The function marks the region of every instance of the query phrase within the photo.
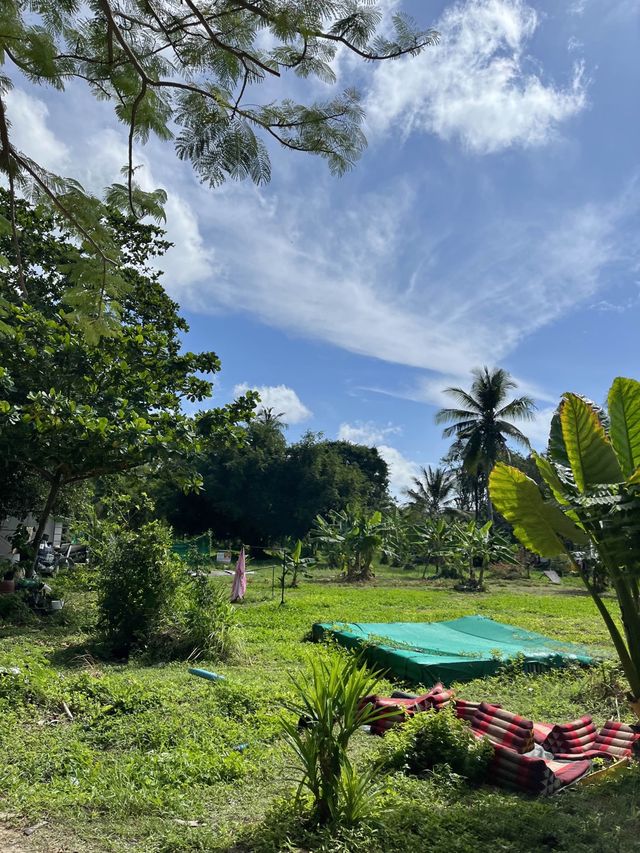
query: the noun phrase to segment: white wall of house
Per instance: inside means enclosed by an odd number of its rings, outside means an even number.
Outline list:
[[[11,556],[11,548],[10,539],[13,535],[18,525],[21,523],[28,527],[37,528],[37,521],[34,516],[30,515],[23,519],[19,519],[12,517],[7,518],[0,522],[0,558]],[[44,532],[55,547],[59,547],[61,542],[63,523],[61,519],[57,519],[50,517],[47,522]]]

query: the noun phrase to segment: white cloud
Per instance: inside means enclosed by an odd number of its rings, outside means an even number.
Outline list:
[[[259,394],[261,399],[258,409],[273,409],[275,415],[282,413],[285,422],[291,424],[298,424],[310,418],[313,414],[300,399],[294,390],[284,385],[270,386],[251,386],[245,382],[235,386],[233,392],[235,397],[255,389]]]
[[[380,455],[388,465],[390,491],[393,496],[399,499],[403,499],[405,490],[412,485],[413,479],[419,472],[418,464],[404,456],[398,449],[385,443],[389,436],[400,433],[402,428],[393,425],[381,426],[371,422],[357,422],[353,424],[341,423],[338,433],[339,440],[376,447]]]
[[[50,110],[44,101],[19,89],[14,89],[7,95],[12,139],[17,148],[51,171],[65,176],[72,174],[91,192],[100,195],[108,184],[121,180],[120,170],[127,160],[127,146],[123,131],[102,127],[96,132],[88,122],[88,136],[63,141],[49,128]],[[142,167],[136,171],[136,179],[144,190],[150,191],[162,186],[168,191],[166,231],[168,240],[175,245],[159,262],[165,273],[164,283],[173,297],[179,299],[183,288],[213,277],[217,269],[214,250],[205,244],[194,209],[184,195],[185,187],[178,186],[176,181],[160,181],[154,176],[146,153],[136,149],[133,160]]]
[[[358,422],[354,424],[344,423],[340,425],[337,439],[354,443],[374,446],[384,441],[387,436],[391,435],[398,434],[402,431],[400,427],[389,424],[388,426],[382,427],[372,422]]]
[[[400,451],[393,447],[382,444],[377,447],[379,453],[389,467],[389,475],[390,493],[402,501],[405,490],[413,484],[413,478],[417,476],[419,472],[419,468],[418,464],[404,456]]]
[[[304,337],[318,339],[359,354],[439,373],[425,380],[441,388],[450,378],[458,384],[472,366],[499,363],[527,336],[587,300],[597,297],[605,269],[636,251],[627,236],[629,220],[638,210],[638,189],[635,184],[611,203],[583,205],[567,211],[543,209],[515,220],[488,220],[486,224],[455,235],[455,251],[445,258],[438,241],[453,243],[454,235],[426,235],[415,214],[420,187],[398,179],[338,203],[335,185],[316,180],[311,194],[306,184],[290,183],[279,193],[277,184],[266,192],[246,184],[227,184],[214,192],[196,186],[188,169],[168,160],[164,148],[152,149],[153,174],[145,152],[136,152],[136,161],[144,165],[137,175],[147,189],[161,184],[169,190],[168,238],[176,244],[160,262],[165,271],[164,285],[185,309],[211,314],[225,311],[250,314],[267,324]],[[127,155],[123,133],[110,127],[98,129],[96,117],[87,116],[87,130],[60,141],[47,127],[47,106],[30,95],[22,102],[38,118],[45,150],[79,163],[79,177],[97,191],[117,175]]]
[[[11,125],[10,133],[12,142],[16,148],[45,168],[56,173],[64,174],[72,163],[69,147],[48,128],[49,109],[43,101],[19,89],[13,89],[6,94],[8,117]]]
[[[538,26],[539,18],[534,9],[521,0],[467,0],[449,7],[435,26],[441,32],[441,44],[425,51],[419,57],[378,66],[366,104],[369,127],[379,133],[402,127],[406,136],[414,129],[434,134],[447,141],[457,139],[470,150],[482,154],[499,151],[516,145],[526,147],[543,144],[551,139],[561,123],[581,111],[587,105],[581,66],[575,66],[570,84],[562,89],[544,81],[539,73],[530,70],[526,49]]]
[[[313,197],[292,191],[268,196],[268,204],[260,191],[246,186],[230,186],[223,195],[208,196],[208,205],[201,207],[201,226],[216,246],[216,274],[179,291],[182,306],[211,314],[222,310],[252,314],[267,324],[310,339],[319,339],[355,353],[435,372],[440,389],[448,378],[466,377],[473,366],[501,364],[523,339],[597,295],[610,267],[618,262],[633,265],[634,244],[627,239],[628,226],[638,210],[640,193],[635,185],[609,203],[587,204],[567,210],[544,209],[518,219],[492,220],[456,237],[456,251],[444,259],[414,232],[412,193],[400,182],[382,192],[363,193],[337,208],[319,189]],[[247,247],[247,223],[251,223],[250,251]],[[407,270],[406,257],[415,257],[415,265]],[[394,206],[383,203],[392,195]]]

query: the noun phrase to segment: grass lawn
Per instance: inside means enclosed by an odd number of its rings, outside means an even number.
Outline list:
[[[320,573],[288,593],[285,607],[271,597],[271,570],[267,566],[250,577],[247,601],[236,609],[242,630],[242,652],[234,664],[198,663],[227,676],[224,682],[211,683],[188,675],[186,664],[112,665],[97,661],[91,650],[89,595],[76,605],[74,624],[0,629],[0,699],[4,720],[1,732],[0,787],[3,831],[47,822],[14,850],[53,851],[205,851],[278,850],[375,851],[445,847],[449,851],[637,851],[640,771],[634,767],[617,780],[536,800],[488,788],[472,789],[446,776],[420,781],[397,775],[386,780],[381,825],[335,840],[306,841],[303,847],[286,841],[291,819],[291,768],[279,731],[279,716],[291,695],[289,677],[313,654],[335,654],[305,641],[313,621],[429,621],[479,613],[562,639],[611,648],[591,599],[571,580],[556,588],[537,577],[529,581],[490,581],[489,593],[465,594],[419,580],[417,574],[382,569],[373,584],[357,587],[336,583]],[[614,668],[606,666],[587,671],[566,671],[531,678],[516,671],[458,686],[460,696],[493,700],[530,718],[563,721],[591,712],[598,723],[617,713]],[[366,761],[376,747],[376,740],[361,734],[354,747],[358,760]]]

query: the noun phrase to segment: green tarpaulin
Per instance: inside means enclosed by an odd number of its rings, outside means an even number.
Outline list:
[[[585,648],[574,644],[558,642],[542,635],[480,616],[469,616],[450,621],[427,623],[353,623],[339,624],[317,623],[313,625],[313,638],[318,641],[328,632],[342,645],[352,647],[364,646],[366,657],[370,663],[398,678],[431,686],[439,681],[447,685],[455,681],[466,681],[496,673],[501,665],[520,656],[524,658],[525,669],[536,671],[573,662],[590,665],[594,660]]]

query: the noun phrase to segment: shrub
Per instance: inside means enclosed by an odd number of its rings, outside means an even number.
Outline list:
[[[493,753],[493,747],[487,739],[477,739],[466,722],[457,718],[451,709],[428,711],[420,713],[399,727],[388,732],[381,747],[380,756],[382,768],[401,771],[420,776],[446,765],[452,773],[457,774],[473,782],[479,781],[484,777]]]
[[[99,566],[98,592],[99,626],[115,654],[127,656],[132,649],[145,646],[175,605],[177,591],[182,571],[180,562],[171,551],[171,536],[168,528],[157,521],[143,525],[138,531],[122,529],[110,548],[102,550]]]
[[[200,577],[195,579],[191,584],[189,603],[184,616],[184,643],[188,650],[189,656],[196,657],[202,656],[223,659],[229,658],[235,650],[237,645],[236,634],[237,626],[234,609],[230,602],[227,589],[215,584],[209,579]]]
[[[17,626],[26,626],[35,624],[39,621],[37,616],[29,605],[27,600],[28,594],[24,591],[17,592],[0,596],[0,621]]]
[[[233,657],[238,648],[238,634],[234,608],[229,601],[228,588],[219,586],[204,576],[197,576],[181,584],[179,599],[165,626],[149,639],[148,652],[153,659],[197,659],[201,657],[218,660],[227,660]]]

